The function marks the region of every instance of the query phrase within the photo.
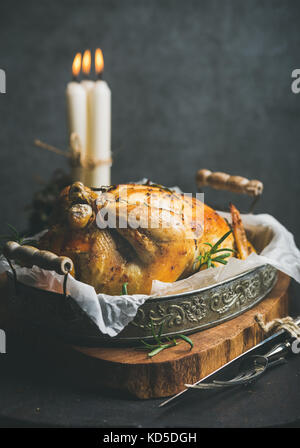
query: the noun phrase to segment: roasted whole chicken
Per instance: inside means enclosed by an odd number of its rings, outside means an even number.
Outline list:
[[[39,248],[49,250],[58,255],[65,255],[73,260],[75,268],[72,274],[77,279],[95,287],[96,292],[117,295],[121,294],[123,284],[127,283],[128,294],[150,294],[153,279],[170,282],[190,276],[197,268],[195,261],[222,237],[231,230],[229,224],[214,210],[195,198],[174,192],[164,187],[157,185],[126,184],[104,188],[97,192],[85,187],[81,182],[76,182],[62,191],[55,205],[50,227],[39,243]],[[237,256],[244,259],[253,249],[247,239],[237,209],[231,204],[233,230],[220,245],[219,249],[226,248],[237,251]],[[228,258],[234,252],[228,252]]]

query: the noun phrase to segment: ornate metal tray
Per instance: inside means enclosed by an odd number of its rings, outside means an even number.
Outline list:
[[[121,333],[113,338],[102,334],[96,325],[70,296],[42,290],[25,285],[15,280],[12,274],[8,274],[12,297],[11,304],[16,314],[20,316],[33,326],[64,339],[73,343],[90,346],[99,345],[134,345],[141,339],[151,339],[150,318],[157,328],[164,320],[164,328],[163,335],[174,336],[179,333],[187,334],[199,331],[219,324],[235,317],[246,311],[262,300],[272,289],[277,279],[277,270],[269,265],[263,265],[221,283],[190,292],[156,298],[151,298],[142,305],[133,321],[127,325]]]
[[[12,297],[11,304],[17,316],[21,316],[32,326],[36,326],[51,334],[75,343],[85,345],[118,345],[122,344],[131,345],[136,343],[141,339],[151,339],[150,319],[157,328],[164,322],[163,336],[175,336],[179,333],[187,334],[199,331],[219,324],[235,317],[246,311],[258,303],[271,291],[277,280],[277,270],[269,265],[263,265],[221,283],[189,292],[157,298],[150,298],[140,307],[136,316],[132,322],[128,324],[118,336],[112,338],[102,334],[96,325],[79,306],[74,299],[66,294],[66,286],[67,276],[73,265],[72,260],[66,257],[59,257],[52,253],[36,249],[29,246],[20,246],[14,242],[8,242],[3,251],[10,264],[14,275],[9,274],[9,283],[12,290]],[[197,187],[209,186],[218,190],[222,189],[237,193],[247,194],[254,198],[251,210],[262,192],[263,184],[259,181],[218,172],[213,173],[207,169],[197,171]],[[19,283],[10,260],[19,260],[24,265],[29,267],[35,265],[47,270],[54,270],[61,275],[65,275],[64,290],[62,294],[45,291]]]

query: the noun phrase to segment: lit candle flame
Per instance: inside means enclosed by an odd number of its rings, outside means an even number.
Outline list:
[[[81,68],[81,60],[82,58],[81,53],[77,53],[74,59],[72,66],[72,73],[74,77],[77,77],[79,75]]]
[[[103,72],[104,66],[104,62],[102,50],[99,47],[95,52],[95,69],[96,73],[98,76]]]
[[[87,77],[90,73],[91,65],[91,51],[86,49],[83,55],[82,62],[82,71]]]

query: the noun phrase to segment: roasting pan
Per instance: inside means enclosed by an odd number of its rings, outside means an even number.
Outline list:
[[[178,294],[150,298],[139,308],[136,317],[118,335],[112,338],[101,333],[94,321],[84,312],[73,298],[67,294],[67,279],[72,266],[72,261],[66,257],[59,257],[52,253],[36,249],[32,250],[27,246],[20,246],[14,242],[7,242],[4,253],[10,264],[13,272],[8,272],[8,278],[11,301],[10,305],[16,316],[22,316],[22,320],[38,331],[42,331],[74,344],[91,346],[106,345],[135,345],[142,339],[147,340],[152,338],[150,320],[156,330],[164,322],[162,335],[171,337],[180,334],[188,334],[218,325],[241,314],[256,305],[271,291],[277,280],[277,269],[267,264],[254,268],[220,283],[195,290]],[[64,287],[61,293],[52,292],[32,287],[19,282],[12,263],[15,259],[20,261],[24,265],[29,267],[36,265],[44,269],[53,270],[60,274],[65,275]],[[207,170],[200,170],[197,177],[198,186],[209,184],[215,188],[228,190],[243,193],[248,188],[247,194],[253,195],[255,200],[262,190],[261,183],[236,176],[232,176],[222,173],[212,173]]]

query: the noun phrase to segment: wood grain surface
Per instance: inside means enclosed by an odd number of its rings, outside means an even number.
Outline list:
[[[268,321],[288,314],[288,287],[291,279],[284,274],[279,273],[277,284],[265,299],[255,307],[234,319],[212,328],[190,335],[195,347],[191,351],[189,345],[183,342],[179,345],[163,351],[159,354],[152,358],[147,357],[147,352],[133,348],[104,348],[70,347],[69,350],[77,369],[82,374],[89,369],[90,381],[100,385],[128,392],[139,398],[166,397],[174,394],[184,389],[184,383],[194,383],[250,348],[265,337],[253,317],[259,312]]]

